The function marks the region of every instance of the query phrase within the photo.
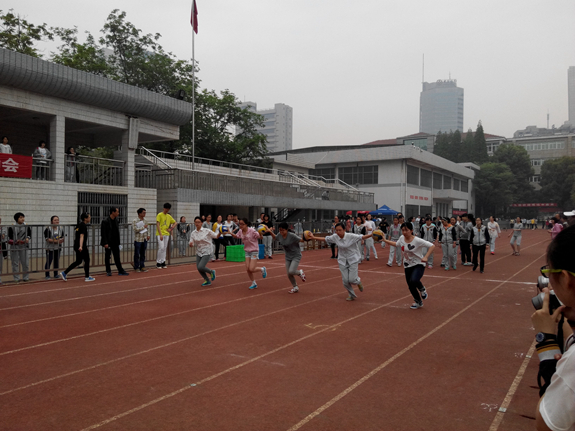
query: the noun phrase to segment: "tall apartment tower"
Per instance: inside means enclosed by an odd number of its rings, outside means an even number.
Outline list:
[[[464,89],[457,87],[457,80],[448,79],[450,80],[441,80],[431,83],[423,82],[423,87],[420,97],[420,123],[419,132],[434,134],[458,130],[463,133],[464,95]]]
[[[568,70],[568,120],[571,124],[575,126],[575,66],[571,66]]]
[[[253,102],[246,102],[239,105],[242,108],[247,108],[263,116],[264,118],[264,127],[257,130],[266,136],[267,140],[267,148],[269,152],[287,151],[292,149],[292,135],[293,111],[292,107],[282,103],[275,104],[273,109],[261,110],[257,110],[257,104]]]

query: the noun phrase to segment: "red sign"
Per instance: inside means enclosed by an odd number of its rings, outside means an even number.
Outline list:
[[[427,197],[418,196],[410,195],[410,199],[419,200],[426,200],[426,201],[430,199]]]
[[[29,156],[25,156],[10,154],[0,153],[0,176],[5,177],[28,178],[32,178],[32,166],[33,158]]]
[[[452,211],[453,215],[462,215],[466,213],[468,211],[464,210],[454,210]]]
[[[512,204],[509,206],[514,207],[555,207],[558,205],[555,203],[525,203],[523,204]]]

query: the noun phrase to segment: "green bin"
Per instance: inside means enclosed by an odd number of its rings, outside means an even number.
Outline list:
[[[235,245],[231,246],[231,245],[226,247],[226,261],[235,262],[244,262],[245,258],[244,245]]]

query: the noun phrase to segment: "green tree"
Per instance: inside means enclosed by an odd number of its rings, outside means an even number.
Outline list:
[[[472,148],[471,152],[472,156],[472,161],[479,165],[488,161],[489,155],[488,157],[486,142],[484,132],[481,121],[478,124],[475,134],[473,136]]]
[[[528,203],[533,201],[534,195],[534,188],[528,180],[534,173],[528,153],[522,146],[511,144],[504,144],[499,146],[493,158],[493,162],[506,164],[510,169],[513,174],[513,195],[514,203]]]
[[[510,204],[513,203],[513,189],[514,175],[509,166],[503,163],[485,163],[480,166],[480,170],[476,175],[474,179],[474,184],[476,195],[476,206],[479,213],[478,215],[483,217],[491,215],[497,216],[501,216],[505,215]]]
[[[447,158],[450,160],[457,163],[466,160],[461,160],[466,157],[464,157],[463,145],[461,137],[461,133],[459,130],[455,130],[452,134],[450,141],[450,149],[451,157]]]
[[[113,9],[101,31],[102,35],[97,41],[89,32],[85,43],[78,43],[77,29],[53,29],[63,43],[52,57],[55,62],[110,78],[122,82],[172,97],[182,89],[185,93],[184,100],[192,103],[194,91],[196,95],[195,114],[195,148],[197,156],[232,162],[255,163],[267,154],[266,137],[257,131],[257,127],[263,125],[263,117],[248,110],[243,110],[238,107],[239,101],[228,89],[219,95],[215,92],[206,90],[198,91],[199,79],[195,86],[192,77],[194,65],[189,61],[178,60],[173,54],[164,50],[159,42],[161,34],[144,34],[131,23],[126,20],[126,13]],[[181,127],[180,140],[146,145],[149,147],[184,154],[192,154],[192,123]],[[109,55],[104,55],[104,48],[111,50]],[[242,131],[237,136],[234,132],[236,127]]]
[[[472,155],[473,153],[474,141],[474,137],[472,129],[468,129],[464,140],[462,144],[462,153],[460,162],[474,162]]]
[[[35,46],[36,42],[48,39],[53,41],[53,33],[47,28],[46,24],[35,25],[13,13],[13,9],[4,14],[0,9],[0,47],[35,57],[42,57]]]
[[[547,202],[554,202],[563,210],[572,210],[575,206],[575,157],[568,157],[566,156],[558,159],[548,160],[544,162],[541,168],[541,193],[547,200]]]
[[[441,157],[448,159],[449,157],[449,135],[445,132],[438,132],[434,145],[434,154]]]

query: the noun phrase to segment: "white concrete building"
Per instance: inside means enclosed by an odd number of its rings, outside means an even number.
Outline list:
[[[245,102],[239,106],[256,112],[264,117],[264,127],[257,130],[266,136],[267,140],[267,147],[269,152],[274,152],[292,150],[293,130],[293,111],[292,107],[282,103],[275,104],[273,109],[257,110],[257,104],[254,102]]]
[[[306,169],[310,162],[316,166],[307,172],[312,176],[317,176],[329,181],[340,181],[365,192],[373,193],[376,206],[386,205],[409,216],[428,213],[444,216],[461,212],[473,212],[475,205],[472,181],[479,167],[471,164],[457,164],[411,145],[376,145],[367,145],[336,147],[313,147],[272,154],[274,166],[292,166],[292,171],[301,171]]]
[[[568,70],[568,109],[569,123],[573,126],[575,126],[575,66],[571,66]]]

